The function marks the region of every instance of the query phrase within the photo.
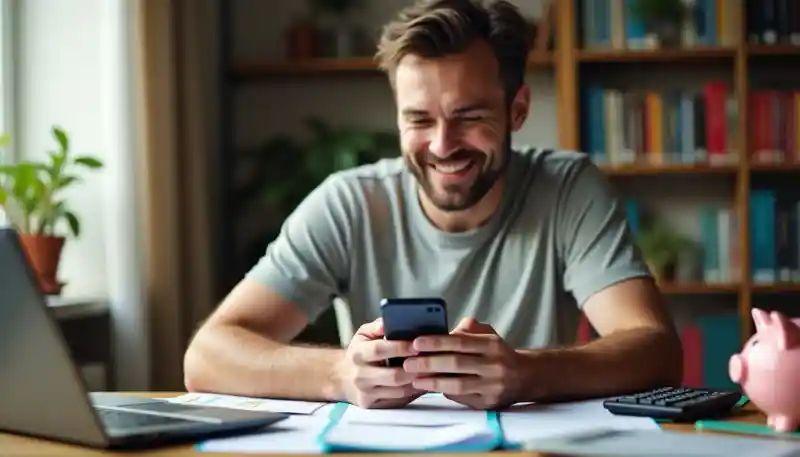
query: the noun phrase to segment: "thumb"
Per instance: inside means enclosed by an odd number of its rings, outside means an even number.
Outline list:
[[[489,325],[482,323],[471,317],[466,318],[462,319],[452,332],[457,333],[495,333],[493,328]]]
[[[369,341],[382,338],[384,334],[382,319],[379,318],[371,322],[364,324],[356,330],[351,340],[362,341]]]

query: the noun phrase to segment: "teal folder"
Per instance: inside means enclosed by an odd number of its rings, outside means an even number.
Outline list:
[[[422,447],[416,446],[411,443],[405,447],[383,446],[373,443],[355,444],[351,443],[343,444],[330,439],[331,432],[338,426],[349,405],[345,403],[338,403],[329,414],[329,421],[317,437],[317,443],[323,453],[356,452],[487,452],[503,448],[504,441],[498,414],[492,410],[486,413],[488,433],[477,437],[436,447]]]

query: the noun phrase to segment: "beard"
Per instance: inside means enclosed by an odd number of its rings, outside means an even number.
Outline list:
[[[507,140],[492,154],[474,149],[460,149],[452,153],[445,158],[440,158],[427,151],[415,154],[416,160],[412,161],[409,154],[404,154],[404,159],[407,166],[432,204],[440,210],[448,212],[462,211],[470,208],[482,200],[504,173],[510,157],[509,150],[510,144]],[[440,164],[456,163],[461,161],[471,161],[469,174],[478,173],[475,177],[470,180],[443,184],[434,182],[431,176],[433,166]]]

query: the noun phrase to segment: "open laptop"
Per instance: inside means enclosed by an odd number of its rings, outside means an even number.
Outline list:
[[[0,431],[101,448],[139,448],[252,431],[268,426],[289,416],[284,414],[176,404],[165,401],[113,393],[87,393],[85,383],[73,361],[61,331],[51,314],[15,230],[0,227]]]

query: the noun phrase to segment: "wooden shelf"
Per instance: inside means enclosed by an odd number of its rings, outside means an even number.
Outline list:
[[[587,51],[587,50],[578,51],[578,61],[583,62],[606,62],[610,63],[619,62],[668,62],[672,63],[685,62],[692,62],[700,60],[715,59],[733,59],[736,53],[735,48],[687,48],[685,49],[630,50]]]
[[[701,282],[699,283],[667,283],[659,284],[659,288],[662,293],[674,295],[679,294],[737,294],[740,290],[740,286],[737,284],[710,284]]]
[[[789,162],[785,163],[752,163],[749,165],[749,169],[754,172],[765,172],[772,173],[791,172],[795,172],[800,171],[800,163],[794,163]]]
[[[631,165],[603,165],[599,167],[608,175],[613,176],[657,175],[680,174],[733,174],[737,172],[739,168],[737,164],[727,165],[684,164],[667,164],[659,165],[637,164]]]
[[[800,56],[800,46],[782,45],[775,45],[773,46],[763,45],[757,46],[749,46],[747,49],[747,54],[755,56]]]
[[[234,66],[230,75],[237,80],[257,80],[269,77],[280,76],[308,76],[330,74],[378,73],[377,62],[371,57],[353,57],[351,58],[318,58],[267,63],[241,63]],[[548,68],[552,67],[553,59],[551,54],[531,54],[529,61],[529,70]]]
[[[800,293],[800,283],[777,283],[773,284],[754,284],[751,286],[754,293]]]

